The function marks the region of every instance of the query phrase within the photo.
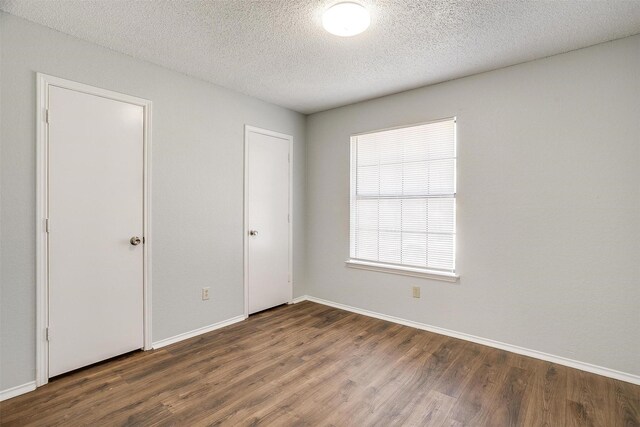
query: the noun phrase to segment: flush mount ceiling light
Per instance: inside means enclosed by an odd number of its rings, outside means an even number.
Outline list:
[[[329,33],[340,36],[345,37],[353,36],[363,32],[370,26],[370,18],[369,13],[362,5],[351,2],[342,2],[334,5],[324,12],[322,20],[323,26]]]

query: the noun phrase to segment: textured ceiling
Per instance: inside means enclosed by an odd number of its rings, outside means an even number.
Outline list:
[[[635,34],[640,33],[640,1],[606,0],[525,1],[357,0],[369,8],[373,19],[369,31],[351,38],[341,38],[325,32],[321,25],[321,15],[325,8],[341,0],[211,0],[207,1],[37,0],[0,0],[0,9],[32,21],[121,52],[305,113],[315,112],[358,101],[519,63]]]

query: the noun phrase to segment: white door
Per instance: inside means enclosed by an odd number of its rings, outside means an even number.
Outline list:
[[[292,285],[290,275],[290,169],[289,158],[291,137],[254,128],[247,127],[247,191],[246,195],[247,257],[248,314],[252,313],[292,301]]]
[[[143,245],[134,238],[143,238],[143,200],[144,110],[141,106],[53,86],[49,86],[48,165],[48,210],[49,226],[48,249],[49,271],[49,376],[55,376],[127,352],[143,347]]]

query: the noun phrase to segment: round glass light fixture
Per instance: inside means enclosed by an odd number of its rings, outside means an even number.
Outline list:
[[[347,37],[356,35],[366,30],[370,24],[370,18],[369,13],[365,7],[357,3],[349,2],[342,2],[334,5],[325,11],[322,18],[323,27],[330,33],[338,36]]]

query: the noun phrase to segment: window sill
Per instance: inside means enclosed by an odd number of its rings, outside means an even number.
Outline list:
[[[416,268],[397,266],[393,266],[382,264],[348,259],[345,263],[347,267],[366,270],[416,277],[425,278],[449,282],[455,282],[459,279],[459,275],[452,273]]]

